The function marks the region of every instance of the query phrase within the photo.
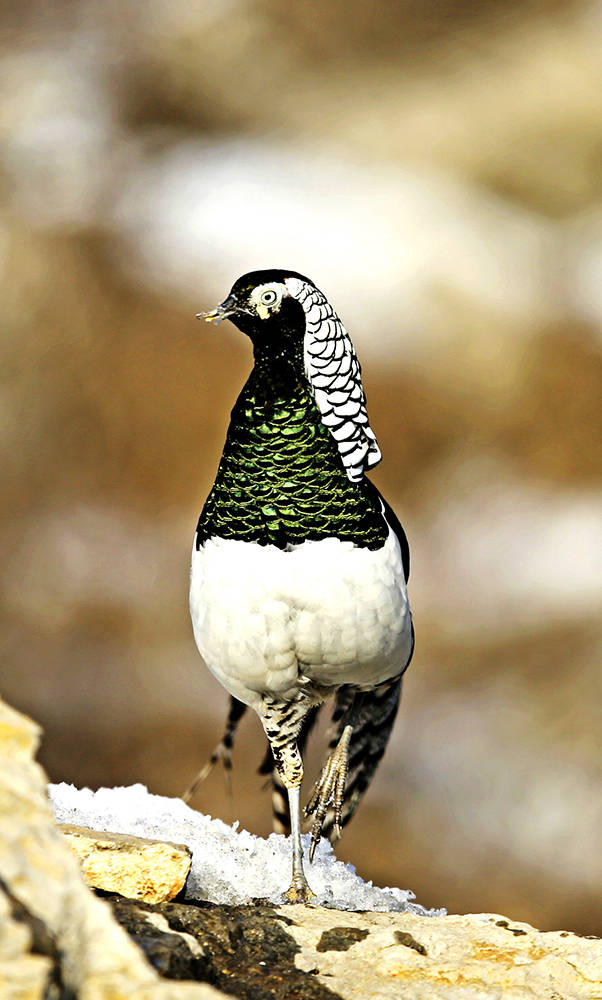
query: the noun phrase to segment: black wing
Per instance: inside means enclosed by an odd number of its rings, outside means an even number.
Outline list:
[[[386,749],[400,703],[402,679],[400,675],[375,687],[371,691],[362,692],[361,703],[356,711],[349,752],[349,764],[342,810],[342,826],[346,825],[352,817],[369,785]],[[356,690],[349,686],[343,686],[337,692],[328,749],[329,755],[337,746],[347,719]],[[334,814],[329,810],[324,821],[323,834],[332,840],[336,839],[333,828]]]
[[[402,676],[411,661],[414,647],[414,630],[412,625],[412,646],[406,663],[402,665],[397,676],[361,694],[361,700],[354,712],[354,722],[349,753],[349,764],[342,810],[342,826],[351,819],[369,785],[386,749],[399,707],[402,685]],[[336,693],[329,740],[328,755],[334,750],[338,743],[350,714],[356,691],[352,686],[342,686]],[[399,541],[405,581],[409,580],[410,566],[410,555],[408,541],[402,526],[394,511],[371,481],[365,476],[364,484],[369,493],[382,504],[384,516]],[[326,816],[322,832],[333,840],[334,814],[330,810]]]
[[[397,516],[394,511],[371,480],[364,476],[364,487],[370,496],[371,496],[382,504],[385,518],[398,539],[401,551],[402,564],[406,583],[408,582],[410,574],[410,553],[409,546],[405,532]]]

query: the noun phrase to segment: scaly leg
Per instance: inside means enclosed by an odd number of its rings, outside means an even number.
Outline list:
[[[300,785],[287,789],[291,822],[291,836],[293,852],[292,867],[292,878],[291,885],[284,895],[290,902],[302,902],[308,904],[317,898],[308,884],[303,867],[303,850],[301,840],[299,801],[300,795]]]
[[[348,754],[350,741],[353,729],[353,723],[349,722],[345,726],[335,749],[329,757],[315,786],[309,801],[303,812],[306,817],[316,813],[311,830],[311,845],[309,855],[310,862],[312,862],[317,844],[320,840],[323,824],[328,808],[332,805],[334,813],[334,824],[333,828],[337,838],[341,836],[342,810],[348,766]]]
[[[289,902],[311,903],[316,898],[307,881],[303,866],[303,853],[301,837],[299,798],[303,772],[303,763],[297,740],[304,718],[307,714],[307,706],[300,702],[294,705],[283,706],[281,702],[264,700],[264,710],[261,720],[268,738],[277,770],[281,780],[287,791],[291,823],[292,867],[291,885],[284,895]]]
[[[227,792],[231,797],[232,791],[231,787],[232,751],[235,733],[239,722],[247,709],[246,705],[231,696],[229,708],[224,735],[210,756],[209,761],[205,764],[192,783],[182,796],[183,802],[189,802],[199,786],[209,775],[218,761],[222,761],[225,776]]]

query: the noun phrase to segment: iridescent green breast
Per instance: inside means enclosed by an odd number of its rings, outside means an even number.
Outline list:
[[[365,482],[350,482],[333,437],[323,424],[311,390],[303,377],[277,386],[269,385],[254,371],[234,407],[224,450],[214,485],[202,511],[198,526],[197,547],[212,536],[250,541],[263,545],[271,544],[280,548],[334,536],[371,549],[378,549],[385,543],[388,530],[373,489]]]

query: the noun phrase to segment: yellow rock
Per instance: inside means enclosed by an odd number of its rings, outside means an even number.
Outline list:
[[[278,911],[291,922],[287,929],[301,949],[296,957],[296,967],[312,971],[318,981],[345,1000],[365,1000],[370,997],[386,1000],[517,1000],[602,1000],[602,940],[588,940],[566,931],[542,932],[527,924],[492,914],[479,914],[426,917],[411,914],[338,912],[325,909],[289,906]]]
[[[80,860],[84,877],[89,886],[153,904],[171,900],[179,893],[184,886],[191,865],[191,851],[185,846],[115,833],[99,832],[87,828],[63,824],[57,825]]]
[[[162,981],[115,920],[107,903],[94,897],[84,882],[78,862],[57,828],[46,791],[47,776],[33,758],[39,744],[40,728],[31,720],[9,707],[0,698],[0,1000],[41,1000],[56,993],[57,981],[81,1000],[214,1000],[225,995],[204,983]]]

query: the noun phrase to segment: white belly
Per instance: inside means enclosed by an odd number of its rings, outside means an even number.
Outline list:
[[[233,696],[256,708],[265,694],[292,698],[301,683],[329,687],[347,683],[370,686],[397,675],[405,666],[411,653],[411,618],[397,536],[391,531],[384,546],[375,552],[334,538],[306,542],[288,551],[236,540],[210,539],[192,555],[190,605],[196,644],[209,669]]]

